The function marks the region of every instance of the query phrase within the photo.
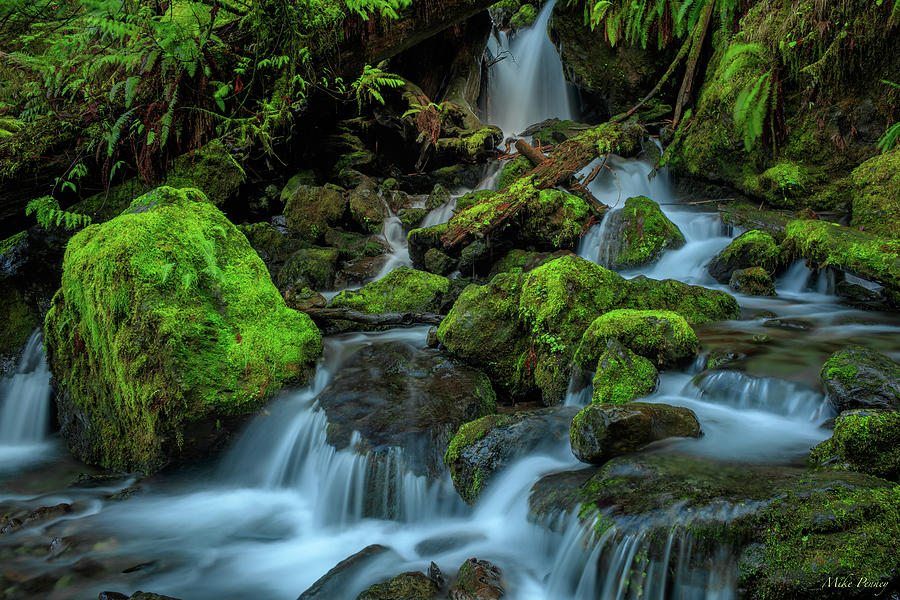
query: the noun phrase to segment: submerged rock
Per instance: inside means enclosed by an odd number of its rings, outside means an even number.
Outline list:
[[[771,275],[776,273],[780,264],[780,251],[777,243],[772,236],[767,233],[757,230],[751,230],[742,234],[730,242],[728,246],[713,258],[707,266],[708,273],[720,283],[729,283],[734,272],[743,269],[754,267],[760,267]]]
[[[872,410],[845,410],[835,420],[833,436],[813,448],[811,458],[812,464],[838,469],[856,471],[896,481],[900,475],[900,412],[876,409]]]
[[[478,497],[489,485],[494,474],[517,459],[543,449],[550,449],[567,438],[571,420],[579,410],[575,407],[551,407],[543,409],[504,415],[489,415],[463,425],[452,439],[444,459],[452,477],[454,485],[461,497],[469,504],[474,504]]]
[[[769,274],[761,267],[750,267],[752,268],[739,269],[732,272],[729,282],[729,288],[738,293],[756,296],[771,296],[775,295],[775,285]]]
[[[600,465],[617,456],[633,452],[652,442],[670,437],[701,437],[700,425],[694,412],[687,408],[653,403],[631,402],[623,405],[593,404],[580,411],[572,421],[570,433],[572,450],[576,457],[583,462]]]
[[[900,409],[900,365],[887,356],[863,346],[851,346],[831,355],[821,369],[820,376],[828,394],[829,401],[837,412],[858,408],[873,409],[881,408],[895,410]]]
[[[396,342],[363,347],[349,358],[336,375],[333,382],[316,399],[328,417],[327,440],[338,449],[349,447],[356,431],[361,438],[356,450],[362,453],[371,451],[380,456],[387,456],[398,449],[403,449],[403,463],[416,474],[439,478],[444,471],[443,458],[453,434],[465,423],[495,411],[496,399],[491,384],[484,374],[430,349],[422,349]]]
[[[655,202],[644,196],[627,198],[623,208],[609,214],[607,218],[612,220],[609,226],[614,233],[609,250],[609,267],[617,270],[634,268],[652,263],[659,259],[664,251],[682,248],[686,242],[681,230],[666,217]]]
[[[341,292],[332,301],[330,305],[336,308],[348,308],[371,314],[391,312],[413,312],[438,313],[444,299],[444,295],[450,290],[450,282],[446,277],[406,267],[398,267],[383,277],[362,287],[358,290]]]
[[[499,568],[487,561],[474,558],[470,558],[463,563],[458,571],[456,583],[449,591],[449,600],[497,600],[505,595],[502,578],[502,573]]]
[[[113,469],[153,471],[184,455],[203,452],[222,439],[234,422],[254,411],[286,381],[302,381],[322,348],[321,336],[308,316],[289,309],[269,278],[265,267],[246,239],[198,190],[178,190],[162,187],[137,199],[127,213],[108,222],[83,229],[69,243],[63,267],[62,287],[55,296],[45,324],[48,359],[62,392],[57,399],[63,436],[78,459]]]
[[[432,600],[439,591],[438,586],[422,572],[413,571],[401,574],[380,583],[374,584],[357,596],[357,600]]]

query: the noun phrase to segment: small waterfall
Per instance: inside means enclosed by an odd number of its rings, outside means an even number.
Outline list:
[[[37,329],[29,338],[15,374],[0,383],[0,447],[9,447],[35,445],[45,441],[49,430],[50,398],[50,373],[43,350],[41,332]]]
[[[494,57],[506,56],[493,67],[490,76],[489,99],[486,122],[498,125],[507,137],[516,135],[531,125],[552,117],[564,120],[573,118],[572,104],[569,97],[561,62],[557,51],[547,33],[548,23],[556,1],[550,0],[541,10],[532,26],[519,32],[510,40],[506,32],[499,32],[499,46],[493,38],[489,43]]]
[[[409,253],[407,243],[406,233],[401,220],[391,209],[387,202],[383,202],[389,216],[385,219],[382,232],[383,236],[390,246],[391,250],[386,261],[374,279],[375,280],[379,279],[398,267],[405,266],[411,266],[412,262]]]
[[[777,283],[778,292],[792,294],[800,294],[808,290],[812,273],[803,260],[794,262],[784,274],[779,279]]]
[[[619,242],[618,237],[621,232],[619,225],[621,224],[621,209],[616,209],[607,212],[603,217],[601,223],[589,229],[579,242],[577,250],[578,255],[599,265],[608,268],[616,258],[613,254]]]

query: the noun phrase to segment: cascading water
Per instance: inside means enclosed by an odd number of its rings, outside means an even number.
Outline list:
[[[490,75],[489,102],[486,121],[498,125],[507,137],[517,135],[532,124],[554,117],[564,120],[573,118],[572,103],[568,93],[559,54],[548,36],[547,29],[555,1],[551,0],[544,5],[531,27],[518,31],[512,40],[506,32],[499,32],[499,40],[490,40],[489,47],[494,56],[503,59],[492,67]]]
[[[20,467],[25,463],[40,460],[49,447],[48,439],[50,408],[50,372],[44,355],[41,331],[37,329],[29,338],[17,369],[16,373],[0,382],[0,466],[3,470]]]

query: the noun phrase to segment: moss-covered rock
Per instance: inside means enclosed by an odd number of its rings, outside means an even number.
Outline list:
[[[658,205],[647,197],[640,196],[627,199],[623,208],[609,214],[607,218],[613,221],[608,225],[615,233],[613,237],[615,241],[609,249],[609,267],[619,270],[637,267],[656,261],[664,251],[680,248],[685,245],[685,239],[679,228],[663,214]]]
[[[752,230],[744,233],[736,238],[722,251],[711,260],[707,267],[708,272],[720,283],[729,283],[733,271],[754,267],[761,267],[770,274],[776,274],[780,264],[780,249],[778,244],[770,234],[757,230]]]
[[[453,271],[457,261],[436,248],[430,248],[425,255],[425,270],[439,275],[446,275]]]
[[[282,189],[279,194],[279,199],[283,207],[300,186],[316,187],[316,178],[314,173],[309,170],[304,170],[290,177]]]
[[[449,590],[449,597],[455,600],[498,600],[506,595],[505,588],[500,569],[488,561],[478,559],[473,557],[466,560],[460,567],[458,571],[455,585]]]
[[[423,220],[427,213],[426,209],[418,208],[409,208],[404,210],[398,215],[406,230],[411,230],[417,227]]]
[[[276,279],[278,288],[283,289],[289,286],[300,287],[309,287],[316,290],[333,290],[339,254],[337,250],[332,248],[309,248],[299,250],[291,255],[280,270]]]
[[[651,361],[636,354],[613,339],[608,339],[603,351],[597,360],[592,385],[592,403],[623,404],[650,394],[656,389],[658,381],[658,371]]]
[[[0,287],[0,333],[0,364],[14,364],[17,357],[31,334],[40,324],[40,315],[32,303],[28,302],[22,290],[8,281],[4,281]]]
[[[330,306],[337,308],[348,308],[370,314],[393,312],[437,312],[442,304],[444,294],[449,290],[449,281],[446,277],[405,267],[399,267],[378,280],[370,283],[357,290],[340,292],[331,302]]]
[[[357,596],[357,600],[431,600],[436,597],[439,591],[438,586],[422,572],[414,571],[401,574],[382,582],[372,585]]]
[[[520,156],[511,160],[504,164],[500,174],[497,179],[495,187],[497,191],[507,189],[513,182],[533,168],[531,163],[525,156]]]
[[[659,368],[668,368],[690,361],[699,351],[699,342],[691,326],[679,314],[669,311],[663,311],[618,309],[608,312],[596,318],[585,332],[575,356],[575,361],[586,368],[590,368],[595,364],[601,353],[607,351],[607,340],[616,340],[637,354],[648,359]]]
[[[324,240],[328,229],[341,223],[345,218],[349,210],[349,200],[344,189],[331,183],[321,187],[313,187],[302,185],[297,186],[292,195],[286,201],[284,212],[288,227],[305,239],[314,243],[319,243]]]
[[[467,192],[467,193],[456,199],[456,212],[464,210],[474,205],[487,200],[494,195],[495,192],[491,190],[479,190],[477,191]]]
[[[670,437],[701,437],[700,425],[693,411],[687,408],[653,403],[631,402],[623,405],[605,404],[592,404],[580,411],[571,422],[570,440],[573,453],[580,461],[592,464],[602,464],[614,457],[635,451],[652,442]]]
[[[900,238],[900,147],[867,160],[854,170],[851,175],[853,183],[851,206],[851,226],[875,234],[895,239]]]
[[[837,412],[859,408],[900,410],[900,365],[887,356],[863,346],[850,346],[831,355],[821,368],[820,375],[830,403]]]
[[[62,285],[44,322],[49,363],[63,392],[58,401],[63,434],[76,456],[85,462],[123,470],[155,470],[187,453],[206,450],[225,433],[229,424],[255,410],[286,381],[305,381],[307,369],[323,349],[319,332],[306,315],[288,309],[270,280],[264,266],[243,235],[197,190],[178,190],[162,187],[135,200],[130,211],[104,224],[89,226],[71,239],[64,258]]]
[[[692,327],[711,321],[735,319],[740,315],[740,309],[735,298],[727,293],[698,286],[694,286],[675,280],[655,280],[641,276],[628,280],[626,294],[619,307],[644,310],[669,310],[682,316]]]
[[[425,203],[427,211],[433,210],[442,206],[451,200],[451,195],[447,188],[439,183],[433,186],[433,188],[427,197]]]
[[[467,503],[474,504],[478,497],[489,485],[494,474],[517,459],[543,449],[551,449],[568,436],[570,422],[578,411],[576,407],[551,407],[538,410],[520,412],[506,415],[489,415],[463,425],[450,442],[444,460],[449,470],[456,490]]]
[[[884,410],[858,410],[843,411],[836,419],[832,437],[813,448],[810,459],[813,465],[860,472],[896,481],[900,475],[900,412]]]
[[[537,11],[533,5],[529,4],[523,4],[516,13],[510,20],[510,26],[515,29],[520,29],[532,25],[536,19]]]
[[[382,228],[385,216],[383,203],[371,181],[366,179],[350,192],[348,201],[350,218],[356,229],[365,233],[378,233]]]
[[[174,162],[165,180],[164,185],[175,188],[197,188],[203,191],[211,202],[216,205],[221,205],[227,200],[236,197],[246,175],[244,171],[221,141],[216,139],[198,149],[179,156]]]
[[[761,267],[749,267],[751,268],[741,269],[732,272],[729,282],[729,288],[738,293],[756,296],[771,296],[775,295],[775,289],[774,282],[768,272]]]
[[[497,274],[503,272],[518,270],[522,272],[528,272],[552,260],[565,256],[573,256],[574,254],[568,250],[560,250],[553,252],[540,252],[517,249],[512,249],[492,265],[489,277],[492,277]]]

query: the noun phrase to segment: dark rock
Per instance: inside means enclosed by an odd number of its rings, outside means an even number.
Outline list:
[[[425,270],[431,273],[442,275],[446,275],[452,272],[456,265],[456,261],[445,253],[435,248],[430,248],[425,252],[424,262]]]
[[[820,376],[828,394],[828,399],[837,412],[859,408],[881,408],[895,410],[900,409],[900,365],[887,356],[863,346],[851,346],[831,355],[821,369]]]
[[[427,576],[437,585],[439,589],[443,589],[446,583],[445,579],[442,572],[436,563],[432,561],[429,566]]]
[[[756,296],[771,296],[775,295],[775,287],[772,279],[765,269],[758,267],[751,267],[744,269],[740,269],[733,271],[729,280],[729,288],[736,292]]]
[[[357,597],[357,600],[431,600],[439,591],[438,586],[422,572],[413,571],[398,575],[390,579],[371,586]]]
[[[700,426],[695,414],[690,409],[662,404],[634,402],[621,405],[594,404],[583,409],[572,421],[570,433],[572,449],[576,457],[584,463],[601,464],[616,456],[633,452],[654,441],[672,437],[701,437]]]
[[[449,596],[450,600],[496,600],[506,595],[503,587],[502,574],[499,568],[487,561],[474,558],[470,558],[461,565],[457,577],[456,584],[450,589]]]
[[[128,596],[117,592],[109,591],[104,591],[99,594],[98,600],[128,600]]]
[[[329,600],[339,597],[346,592],[351,581],[378,558],[389,555],[392,551],[387,547],[377,544],[373,544],[342,560],[300,595],[298,600]]]
[[[854,306],[868,307],[877,308],[885,302],[884,295],[878,291],[859,284],[849,282],[845,280],[837,283],[835,287],[835,294]]]
[[[133,594],[128,600],[180,600],[177,598],[153,593],[138,591]]]
[[[494,474],[517,459],[545,448],[551,448],[566,439],[572,419],[578,412],[577,407],[551,407],[533,411],[520,412],[507,415],[490,415],[464,425],[453,438],[445,458],[457,491],[467,503],[472,504],[489,485]]]
[[[301,287],[289,286],[284,290],[283,295],[287,306],[296,310],[305,311],[316,308],[324,308],[327,304],[327,300],[321,294],[306,287]]]
[[[440,554],[457,549],[475,542],[482,541],[487,539],[485,535],[481,533],[473,531],[467,531],[456,533],[449,533],[426,539],[416,544],[415,550],[418,555],[423,557],[431,555]]]
[[[573,256],[572,252],[568,250],[560,250],[553,252],[539,252],[514,249],[507,253],[491,267],[489,277],[492,277],[499,273],[519,269],[524,273],[532,270],[552,260],[565,256]]]
[[[435,185],[431,192],[426,199],[426,209],[430,211],[442,206],[451,200],[451,196],[448,190],[442,184],[435,184]]]
[[[349,193],[348,199],[350,219],[356,230],[366,233],[378,233],[382,228],[385,217],[385,211],[383,203],[370,179],[366,179]]]
[[[337,250],[332,248],[310,248],[298,250],[287,259],[275,280],[277,287],[282,291],[289,286],[298,287],[308,287],[315,290],[333,290],[339,254]]]
[[[831,438],[815,446],[810,457],[812,464],[836,469],[856,471],[895,481],[900,475],[900,412],[878,409],[863,410],[863,409],[843,411],[834,421],[834,432]]]
[[[421,349],[397,342],[364,347],[351,356],[336,375],[334,381],[316,399],[328,416],[328,442],[338,448],[348,447],[353,431],[361,435],[360,451],[370,450],[379,455],[389,455],[392,449],[402,448],[406,464],[413,472],[437,478],[444,472],[443,457],[452,434],[463,424],[495,410],[495,396],[488,379],[483,373],[429,349]]]
[[[287,199],[284,211],[287,226],[302,238],[313,243],[322,242],[328,229],[346,222],[349,211],[349,199],[346,190],[338,186],[329,184],[322,187],[315,187],[299,185]]]
[[[765,327],[793,330],[808,330],[813,326],[813,322],[802,319],[780,318],[775,318],[773,319],[768,319],[761,324]]]
[[[335,287],[339,289],[363,284],[374,279],[388,260],[386,255],[361,258],[345,265],[335,274]]]

